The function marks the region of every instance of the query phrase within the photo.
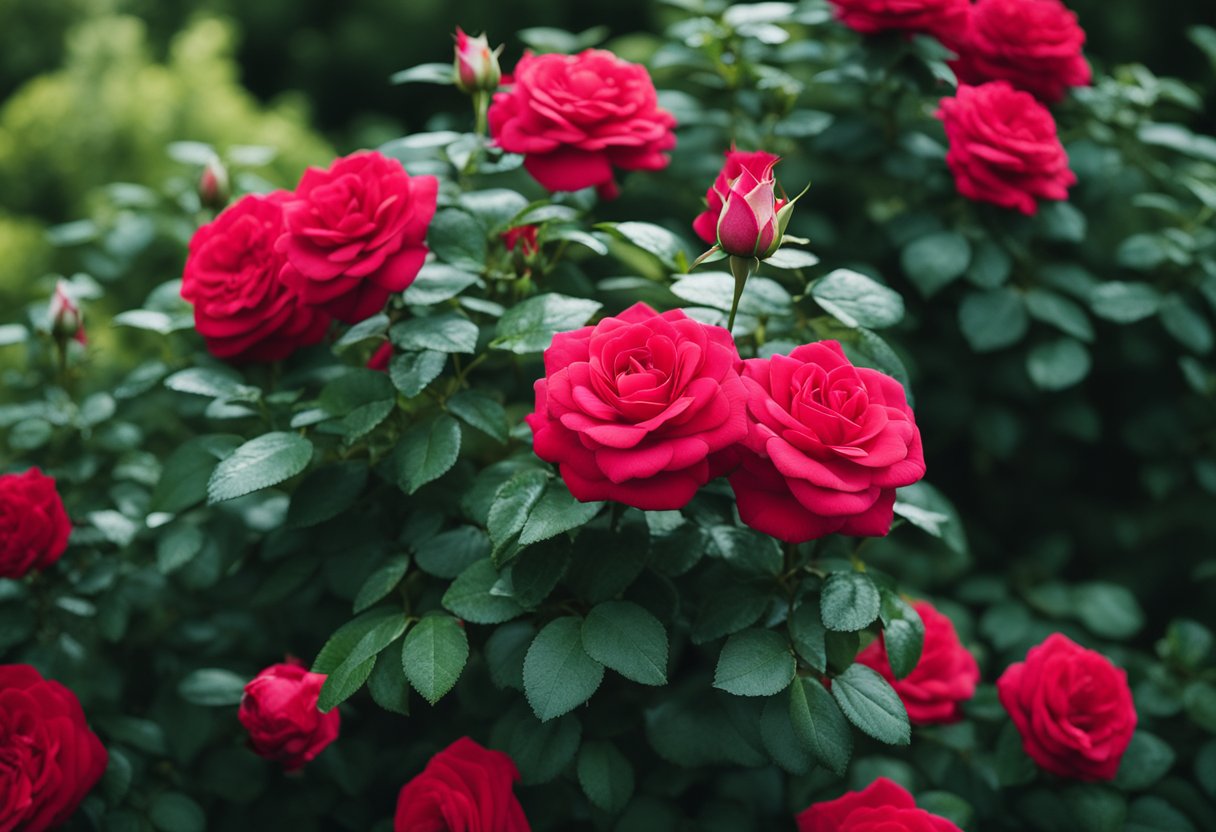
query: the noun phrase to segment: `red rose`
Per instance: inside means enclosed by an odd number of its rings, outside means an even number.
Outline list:
[[[922,654],[914,670],[902,679],[896,679],[892,671],[882,637],[868,645],[855,659],[877,671],[890,683],[902,700],[912,723],[922,725],[956,722],[962,717],[961,704],[973,697],[980,675],[976,660],[960,641],[951,620],[925,601],[918,601],[912,605],[924,623],[925,633]]]
[[[294,771],[313,759],[339,735],[340,715],[336,708],[324,714],[317,707],[320,690],[326,679],[325,674],[313,673],[297,663],[279,663],[266,668],[245,686],[238,714],[239,719],[248,732],[251,747],[259,756],[282,763],[285,771]]]
[[[970,199],[987,202],[1033,215],[1040,199],[1067,200],[1067,190],[1077,179],[1068,166],[1068,158],[1058,137],[1054,120],[1047,109],[1026,92],[1015,90],[1007,82],[990,82],[976,87],[960,86],[955,97],[942,99],[937,115],[943,122],[949,146],[946,158],[959,192]]]
[[[717,242],[717,228],[720,214],[730,193],[731,185],[744,171],[748,171],[757,179],[763,179],[767,173],[771,176],[771,168],[780,160],[777,156],[762,150],[747,152],[732,148],[725,153],[726,161],[711,187],[706,193],[707,209],[694,219],[693,228],[700,238],[711,245]],[[778,199],[775,211],[786,205],[786,200]]]
[[[429,761],[424,771],[406,784],[399,794],[393,832],[530,832],[530,826],[513,791],[513,785],[520,777],[512,758],[504,753],[486,749],[465,736],[437,754]]]
[[[0,665],[0,832],[37,832],[59,826],[68,819],[105,771],[109,755],[97,737],[88,727],[83,710],[76,696],[61,684],[44,678],[31,665]]]
[[[796,348],[790,355],[744,361],[743,377],[750,420],[749,431],[739,455],[740,466],[730,476],[741,519],[750,526],[787,542],[802,542],[832,533],[884,536],[892,524],[895,489],[918,481],[925,471],[920,434],[900,383],[876,370],[852,366],[836,341],[824,341]]]
[[[949,43],[956,41],[966,29],[971,0],[829,0],[835,8],[836,16],[842,23],[858,32],[868,35],[890,30],[928,33],[936,36]]]
[[[378,347],[365,366],[369,369],[380,371],[387,371],[393,354],[393,347],[391,342],[385,342]]]
[[[573,495],[581,501],[613,500],[646,510],[679,509],[711,478],[709,456],[741,440],[746,433],[746,396],[737,371],[739,359],[731,336],[721,327],[705,325],[676,310],[661,314],[640,302],[619,315],[572,332],[558,333],[544,355],[546,377],[535,382],[536,410],[525,419],[534,432],[534,451],[543,459],[560,465],[560,473]]]
[[[309,168],[303,175],[292,200],[284,206],[286,231],[276,247],[287,256],[288,266],[282,278],[310,304],[322,308],[345,323],[357,323],[380,311],[391,294],[403,291],[414,281],[428,251],[424,240],[437,203],[438,181],[434,176],[410,176],[399,162],[372,151],[361,151],[335,161],[328,170]]]
[[[834,800],[812,805],[797,816],[798,832],[961,832],[958,827],[946,819],[916,807],[914,798],[906,789],[886,778],[880,777],[863,790],[848,793]]]
[[[998,697],[1020,732],[1025,752],[1043,769],[1059,776],[1084,780],[1113,780],[1138,721],[1125,672],[1097,651],[1087,650],[1058,632],[1028,651],[1026,661],[1010,665],[997,681]]]
[[[299,348],[316,343],[324,337],[329,324],[329,316],[304,304],[299,295],[279,280],[285,259],[275,251],[275,244],[283,230],[283,204],[291,196],[281,190],[267,196],[247,195],[221,213],[214,221],[199,228],[190,241],[181,290],[182,297],[194,305],[196,329],[203,337],[210,352],[219,358],[240,361],[275,361],[284,359]]]
[[[537,225],[524,225],[507,230],[500,235],[504,245],[508,251],[515,251],[517,246],[524,257],[531,257],[539,251],[538,230]]]
[[[646,69],[603,50],[587,50],[576,55],[526,53],[515,68],[512,90],[496,93],[488,114],[490,131],[501,149],[525,155],[524,168],[549,191],[572,191],[594,186],[605,199],[616,196],[613,167],[625,170],[659,170],[670,162],[665,152],[675,146],[674,117],[657,105],[657,93]]]
[[[952,65],[961,83],[974,84],[991,80],[1005,80],[1047,102],[1059,101],[1069,87],[1090,85],[1092,72],[1082,53],[1086,35],[1077,22],[1077,16],[1058,0],[979,0],[972,8],[969,23],[961,40],[950,44],[960,55]]]
[[[56,488],[55,479],[45,476],[37,467],[20,474],[0,475],[0,578],[20,578],[33,570],[44,570],[56,562],[66,550],[71,529],[71,524]]]

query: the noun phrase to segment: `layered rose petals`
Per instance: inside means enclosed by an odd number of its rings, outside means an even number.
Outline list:
[[[284,229],[283,206],[292,196],[282,190],[266,196],[247,195],[225,210],[212,222],[199,228],[191,240],[183,274],[182,297],[194,305],[195,325],[213,356],[238,362],[283,360],[301,347],[316,343],[324,337],[330,320],[328,315],[307,305],[299,294],[279,280],[285,258],[274,247]]]
[[[1137,725],[1137,716],[1125,672],[1100,653],[1082,647],[1058,632],[1027,652],[1026,660],[1009,666],[997,681],[998,696],[1022,737],[1024,751],[1044,770],[1063,777],[1092,781],[1113,779]]]
[[[729,476],[743,522],[787,542],[801,542],[833,533],[873,536],[886,535],[892,522],[895,489],[920,480],[925,470],[920,436],[902,387],[893,379],[874,370],[852,366],[836,341],[825,341],[796,348],[790,355],[744,361],[743,382],[747,392],[749,431],[739,455],[739,467]]]
[[[960,86],[955,97],[942,99],[937,115],[942,120],[949,145],[946,161],[954,177],[958,191],[968,198],[1018,210],[1027,215],[1036,213],[1039,200],[1067,200],[1069,187],[1076,182],[1050,112],[1028,93],[1015,90],[1006,82],[990,82],[977,87]]]
[[[776,196],[776,184],[771,165],[758,176],[745,168],[737,178],[731,181],[724,205],[718,219],[717,230],[717,242],[722,251],[735,256],[764,258],[769,256],[781,245],[778,218],[779,201]]]
[[[313,759],[339,736],[340,714],[336,708],[323,714],[318,708],[319,693],[327,677],[323,674],[310,672],[297,662],[273,664],[262,671],[246,685],[238,713],[239,719],[248,732],[250,746],[258,755],[281,763],[286,771],[297,770]]]
[[[674,116],[658,107],[656,90],[646,69],[603,50],[587,50],[575,55],[549,54],[539,55],[525,54],[515,69],[512,89],[495,94],[488,116],[491,133],[501,149],[525,155],[524,168],[544,187],[551,191],[572,191],[595,186],[603,199],[615,196],[614,168],[625,170],[659,170],[670,162],[665,152],[675,146]]]
[[[530,826],[512,788],[521,776],[508,754],[485,748],[465,736],[434,756],[421,773],[400,790],[394,821],[394,832],[529,832]]]
[[[920,32],[934,35],[949,43],[956,41],[966,29],[971,0],[830,0],[838,19],[845,25],[860,33],[868,35],[886,31]]]
[[[1092,79],[1091,69],[1082,52],[1086,37],[1074,14],[1059,0],[979,0],[972,8],[967,28],[961,41],[949,43],[960,55],[952,65],[961,83],[976,84],[986,81],[1004,80],[1048,103],[1061,100],[1069,87],[1089,85]]]
[[[732,149],[725,152],[725,163],[706,195],[707,209],[694,219],[693,228],[700,238],[710,244],[717,242],[717,231],[719,218],[731,189],[731,184],[746,170],[759,180],[780,160],[777,156],[762,150],[749,152]],[[787,200],[777,200],[775,210],[780,210]]]
[[[863,790],[847,793],[836,799],[813,805],[796,816],[798,832],[961,832],[957,826],[948,820],[917,807],[913,796],[904,788],[888,778],[879,777]]]
[[[542,459],[560,465],[560,473],[574,497],[582,501],[613,500],[647,510],[679,509],[711,478],[709,457],[746,437],[746,394],[737,371],[738,355],[730,335],[724,329],[700,323],[675,310],[660,314],[640,302],[619,315],[573,332],[557,334],[544,356],[546,377],[535,382],[536,409],[526,420],[534,433],[534,449]]]
[[[71,530],[71,524],[53,478],[45,476],[37,467],[20,474],[0,475],[0,578],[18,579],[33,571],[45,570],[57,561],[66,550]]]
[[[391,294],[403,291],[414,281],[428,252],[424,239],[436,208],[438,180],[432,176],[411,177],[397,161],[372,151],[361,151],[335,161],[327,171],[309,167],[301,179],[293,198],[284,206],[285,232],[277,246],[288,261],[282,277],[306,302],[347,323],[357,323],[380,311]]]

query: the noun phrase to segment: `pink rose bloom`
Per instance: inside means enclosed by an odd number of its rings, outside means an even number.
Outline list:
[[[846,793],[839,798],[812,805],[796,817],[798,832],[961,832],[957,826],[948,820],[917,807],[913,796],[904,788],[888,778],[880,777],[863,790]]]
[[[700,238],[708,244],[717,243],[717,230],[719,218],[730,191],[730,185],[746,170],[759,179],[778,162],[780,157],[762,150],[747,152],[732,148],[725,153],[725,163],[706,195],[707,209],[694,219],[693,228]],[[776,210],[780,210],[786,200],[777,200]]]
[[[830,0],[838,18],[842,23],[860,33],[868,35],[886,31],[922,32],[936,36],[948,43],[956,41],[965,29],[970,9],[970,0]]]
[[[337,708],[323,714],[317,706],[321,688],[327,678],[324,674],[312,673],[298,663],[279,663],[266,668],[247,684],[239,708],[238,717],[248,732],[250,745],[259,756],[280,762],[287,771],[297,770],[313,759],[339,735],[340,715]]]

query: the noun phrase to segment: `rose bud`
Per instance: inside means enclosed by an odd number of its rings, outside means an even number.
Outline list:
[[[758,177],[745,167],[731,183],[717,225],[717,242],[723,251],[733,256],[763,258],[771,255],[780,246],[777,199],[775,191],[776,183],[770,164]]]
[[[0,474],[0,578],[18,579],[33,571],[43,571],[58,561],[67,549],[71,530],[71,523],[53,478],[44,475],[40,469],[32,468],[21,474]]]
[[[207,163],[199,179],[197,189],[200,202],[203,207],[213,211],[220,211],[228,204],[231,195],[228,171],[218,158],[213,156]]]
[[[326,679],[325,674],[313,673],[294,660],[290,663],[275,664],[263,670],[245,686],[237,717],[249,733],[249,742],[253,751],[264,758],[280,762],[286,771],[297,770],[313,759],[339,735],[340,715],[337,708],[324,713],[317,708],[320,691]]]
[[[79,307],[68,291],[65,282],[61,280],[57,283],[48,308],[48,323],[51,334],[58,342],[73,338],[83,345],[88,342],[83,325],[83,315]]]
[[[538,253],[539,249],[538,234],[538,227],[534,225],[523,225],[505,231],[500,236],[506,249],[512,252],[518,251],[528,260]]]
[[[469,36],[457,26],[454,68],[454,79],[457,87],[467,93],[495,91],[498,87],[502,76],[498,60],[502,45],[492,51],[484,34],[474,37]]]

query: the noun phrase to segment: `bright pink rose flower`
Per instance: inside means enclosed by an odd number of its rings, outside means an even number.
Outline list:
[[[719,217],[730,191],[730,183],[738,178],[745,170],[749,171],[759,180],[779,161],[779,157],[762,150],[747,152],[732,148],[725,153],[725,163],[706,195],[707,209],[694,219],[693,228],[700,238],[710,244],[717,243],[717,230]],[[780,210],[787,200],[778,199],[775,210]]]
[[[1116,667],[1102,654],[1082,647],[1058,632],[1028,651],[1025,661],[1010,665],[997,681],[998,697],[1022,736],[1024,751],[1044,770],[1062,777],[1091,781],[1114,779],[1136,727],[1137,717],[1125,671]]]
[[[356,323],[380,312],[391,294],[403,291],[414,281],[428,252],[424,238],[436,209],[438,181],[434,176],[410,176],[399,162],[372,151],[361,151],[335,161],[328,170],[309,168],[304,174],[292,199],[284,207],[286,230],[276,247],[289,261],[282,277],[308,304],[322,308],[343,322]]]
[[[962,832],[954,823],[916,807],[914,798],[907,790],[888,778],[880,777],[863,790],[849,792],[837,799],[812,805],[797,816],[798,832]]]
[[[313,759],[339,735],[340,715],[336,707],[324,714],[317,707],[320,691],[326,679],[324,674],[312,673],[297,662],[275,664],[265,669],[246,685],[238,713],[239,719],[248,732],[250,745],[258,755],[281,763],[286,771],[295,771]]]
[[[595,186],[603,199],[613,198],[617,192],[613,170],[659,170],[670,162],[665,152],[675,146],[674,117],[657,105],[657,93],[647,70],[603,50],[587,50],[576,55],[526,53],[515,68],[512,89],[495,94],[488,116],[491,133],[501,149],[525,155],[524,168],[544,187],[551,191],[572,191]]]
[[[31,468],[23,473],[0,475],[0,578],[18,579],[31,572],[44,570],[57,562],[66,550],[71,530],[71,524],[53,478],[45,476],[39,468]]]
[[[737,371],[739,358],[733,341],[725,329],[696,322],[677,309],[661,314],[640,302],[619,315],[572,332],[558,333],[544,356],[546,377],[535,382],[536,409],[526,420],[534,433],[534,451],[544,460],[560,465],[560,474],[573,495],[581,501],[612,500],[647,510],[679,509],[711,478],[709,456],[741,440],[746,435],[746,395]]]
[[[924,624],[925,634],[921,658],[913,671],[902,679],[896,679],[892,671],[882,635],[857,655],[856,661],[877,671],[890,683],[904,704],[911,722],[920,725],[957,722],[962,716],[961,704],[973,698],[980,674],[976,660],[960,641],[952,621],[925,601],[916,601],[913,606]]]
[[[956,41],[966,29],[971,0],[830,0],[840,21],[854,30],[867,35],[885,31],[921,32],[933,35],[949,43]]]
[[[400,792],[394,821],[394,832],[530,832],[531,828],[513,791],[513,784],[521,778],[514,763],[507,754],[485,748],[465,736],[434,756],[420,774],[406,784]]]
[[[305,304],[300,295],[279,279],[286,261],[276,250],[276,243],[284,229],[282,205],[292,196],[280,190],[266,196],[247,195],[226,209],[213,221],[199,228],[191,240],[183,274],[181,296],[194,305],[195,325],[213,356],[239,362],[284,360],[299,348],[319,342],[325,335],[331,320],[328,315]]]
[[[776,183],[771,165],[758,176],[745,167],[738,177],[730,182],[724,205],[719,216],[716,230],[718,246],[728,254],[743,257],[767,258],[779,247],[781,240],[777,214],[780,200],[776,197]]]
[[[961,40],[949,45],[959,53],[959,59],[951,64],[961,83],[978,84],[985,81],[1004,80],[1048,103],[1061,100],[1069,87],[1090,85],[1092,79],[1090,66],[1081,52],[1087,38],[1074,13],[1058,0],[979,0],[972,8],[969,23]]]
[[[750,526],[787,542],[801,542],[831,534],[879,536],[887,534],[892,522],[896,488],[912,484],[925,474],[920,434],[900,383],[876,370],[852,366],[836,341],[824,341],[796,348],[790,355],[744,361],[743,382],[746,389],[750,428],[739,454],[740,465],[730,476],[741,519]]]
[[[965,197],[1017,210],[1028,215],[1036,214],[1039,200],[1066,200],[1070,186],[1076,182],[1050,112],[1028,93],[1016,90],[1005,82],[990,82],[977,87],[960,86],[955,97],[941,99],[937,116],[942,120],[949,145],[946,161],[954,177],[957,189]]]

